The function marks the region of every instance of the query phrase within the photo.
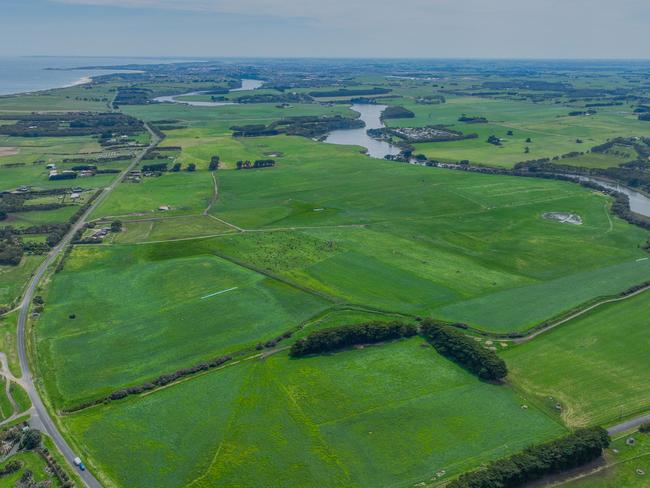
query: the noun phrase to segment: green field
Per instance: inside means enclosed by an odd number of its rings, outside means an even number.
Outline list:
[[[36,329],[37,345],[43,373],[48,379],[49,391],[57,405],[70,406],[123,386],[150,380],[159,375],[271,339],[327,307],[328,301],[215,256],[210,249],[210,241],[186,241],[186,242],[114,247],[81,247],[75,249],[62,272],[58,274],[46,298],[48,305]],[[231,288],[237,288],[222,295],[208,296]],[[92,358],[87,355],[88,347],[92,347]]]
[[[0,265],[0,306],[6,306],[14,304],[20,296],[24,287],[32,274],[41,262],[41,256],[28,256],[23,258],[21,262],[18,266]]]
[[[60,110],[108,110],[119,86],[150,90],[120,103],[119,111],[151,124],[160,146],[143,155],[138,168],[154,162],[180,163],[184,170],[122,181],[89,215],[96,229],[119,219],[124,227],[98,243],[74,245],[61,270],[46,275],[37,292],[45,301],[43,312],[28,323],[34,376],[68,442],[104,485],[117,487],[304,486],[410,487],[439,485],[460,473],[584,425],[608,425],[647,411],[650,401],[647,322],[650,292],[599,308],[522,344],[476,338],[483,346],[496,348],[511,372],[503,385],[482,382],[417,338],[292,360],[285,349],[313,330],[377,320],[403,320],[415,324],[425,317],[465,323],[490,335],[520,332],[649,280],[648,232],[613,215],[609,196],[569,182],[444,169],[369,158],[358,147],[326,144],[312,128],[319,116],[355,117],[349,95],[287,105],[279,102],[202,107],[146,101],[156,96],[233,86],[246,73],[278,88],[254,92],[280,95],[337,89],[390,88],[378,103],[408,108],[415,116],[385,121],[391,127],[443,126],[479,137],[460,141],[417,143],[411,149],[434,159],[510,168],[519,161],[543,158],[597,172],[614,167],[635,187],[649,189],[650,122],[639,120],[635,109],[650,92],[642,70],[582,65],[574,72],[545,67],[530,76],[496,61],[492,67],[454,68],[445,61],[429,74],[417,60],[394,71],[375,61],[363,68],[339,60],[329,70],[293,61],[266,65],[252,59],[246,68],[233,61],[167,70],[159,66],[81,87],[0,99],[0,113]],[[105,128],[94,137],[0,137],[0,192],[27,185],[39,190],[83,186],[85,199],[114,181],[116,173],[64,181],[48,181],[47,163],[66,170],[77,164],[63,159],[131,157],[101,166],[123,170],[149,142],[149,133],[124,137]],[[114,392],[227,354],[234,357],[223,367],[191,376],[147,393],[75,410]],[[45,242],[46,234],[18,234],[28,226],[69,221],[80,203],[50,211],[9,212],[5,223],[26,242]],[[19,267],[0,267],[0,306],[14,303],[43,256],[26,256]],[[599,487],[632,484],[637,460],[645,467],[645,438],[637,450],[621,449],[620,463],[598,476]],[[304,117],[288,126],[310,136],[232,137],[234,126],[282,124],[290,117]],[[16,312],[0,318],[0,351],[7,353],[10,369],[17,375]],[[272,168],[235,170],[237,161],[274,159]],[[583,223],[574,225],[547,219],[551,212],[578,214]],[[14,384],[11,391],[20,411],[30,407],[26,393]],[[35,193],[31,203],[56,203],[58,195]],[[9,399],[0,395],[0,418],[12,415]],[[460,123],[461,114],[487,118],[488,123]],[[218,171],[207,170],[214,156],[221,158]],[[503,139],[500,147],[486,142],[491,134]],[[589,149],[621,136],[603,151]],[[208,100],[203,93],[186,99]],[[253,92],[234,92],[233,99]]]
[[[504,357],[510,368],[512,381],[527,391],[546,397],[552,396],[563,405],[562,418],[571,426],[599,423],[614,423],[619,419],[645,411],[650,403],[650,385],[645,381],[650,364],[648,349],[650,345],[647,328],[648,311],[650,306],[650,292],[645,292],[635,297],[603,306],[550,332],[543,334],[529,343],[517,347],[505,353]]]
[[[631,111],[616,107],[604,110],[591,117],[568,117],[568,107],[554,104],[532,103],[527,101],[501,100],[460,96],[447,98],[447,103],[436,105],[418,105],[405,99],[394,104],[406,106],[416,114],[415,119],[389,120],[391,126],[415,126],[444,124],[462,132],[478,134],[478,138],[455,142],[420,143],[415,145],[417,152],[421,152],[432,158],[454,161],[467,159],[474,163],[508,167],[520,161],[554,156],[574,151],[584,151],[614,136],[650,136],[650,125],[638,121]],[[463,114],[488,118],[488,124],[465,124],[456,120]],[[486,143],[488,135],[495,135],[503,139],[503,145],[499,147]],[[597,157],[585,166],[600,166]],[[581,145],[575,142],[578,138],[584,141]],[[530,153],[524,154],[525,147],[529,147]],[[508,136],[507,131],[512,131],[514,135]],[[532,138],[528,144],[526,138]],[[608,163],[604,167],[613,165]]]
[[[113,482],[121,486],[306,486],[319,479],[319,486],[405,486],[434,477],[437,471],[445,470],[447,477],[479,462],[514,451],[532,442],[560,435],[564,428],[535,408],[521,409],[522,399],[506,387],[482,383],[416,339],[389,345],[301,360],[290,360],[282,353],[262,361],[254,360],[210,373],[148,396],[91,409],[64,418],[64,424]]]

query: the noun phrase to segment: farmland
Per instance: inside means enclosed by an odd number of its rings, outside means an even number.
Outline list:
[[[244,76],[234,64],[199,65],[155,66],[133,76],[110,75],[86,86],[0,99],[4,126],[37,110],[62,114],[57,136],[0,136],[0,184],[9,210],[3,223],[27,251],[17,263],[0,267],[0,343],[13,373],[19,376],[15,333],[18,311],[11,312],[47,251],[57,255],[51,267],[28,293],[27,346],[36,386],[66,441],[105,486],[435,486],[487,462],[558,437],[579,426],[610,425],[649,411],[650,395],[646,385],[650,291],[599,306],[525,342],[512,341],[536,327],[615,297],[650,280],[649,227],[625,214],[618,196],[556,177],[572,172],[613,179],[646,191],[650,124],[638,118],[643,74],[631,68],[622,75],[614,68],[577,71],[571,85],[560,71],[539,67],[540,76],[527,78],[516,69],[505,77],[476,65],[441,67],[435,77],[399,77],[397,67],[332,65],[251,64],[268,88],[225,93]],[[483,382],[417,337],[296,359],[286,351],[298,339],[329,327],[397,319],[416,326],[425,318],[441,320],[471,335],[471,343],[495,352],[510,368],[502,383]],[[406,116],[384,120],[388,127],[426,128],[431,133],[478,134],[461,140],[405,143],[395,132],[384,141],[401,146],[394,160],[367,157],[360,146],[327,144],[313,124],[357,118],[350,104],[376,102]],[[232,100],[242,97],[248,102],[209,107],[153,102],[153,97],[209,89]],[[84,136],[90,116],[81,111],[97,111],[128,134],[104,129]],[[60,251],[50,235],[52,226],[78,223],[82,227]],[[521,161],[542,159],[551,175],[522,170]],[[76,179],[48,180],[50,167],[80,173]],[[543,217],[552,213],[577,215],[576,226]],[[14,388],[14,399],[22,406],[30,405],[24,391]],[[182,97],[186,101],[210,101],[212,93]],[[27,121],[20,130],[52,130]],[[8,399],[0,398],[0,411],[5,418]]]
[[[518,346],[503,355],[510,366],[513,380],[527,390],[542,396],[552,396],[562,404],[564,420],[571,425],[583,425],[595,423],[613,423],[617,420],[644,410],[650,400],[650,390],[643,380],[650,366],[648,355],[647,312],[650,302],[650,294],[644,293],[627,300],[608,304],[527,344]]]
[[[67,417],[65,423],[117,484],[128,486],[161,486],[268,485],[301,486],[317,477],[329,486],[407,485],[443,471],[450,475],[471,464],[516,450],[533,439],[543,440],[562,433],[562,426],[536,409],[521,409],[522,399],[508,389],[482,383],[436,354],[419,340],[409,340],[389,345],[296,361],[279,354],[262,361],[250,361],[200,377],[146,397],[120,404],[95,408]],[[451,444],[458,438],[473,439],[469,444]],[[116,462],[134,469],[112,470]],[[469,400],[477,395],[486,400],[479,404]],[[138,465],[156,466],[145,471],[134,468]],[[132,430],[133,425],[149,426],[144,430]],[[147,446],[136,450],[123,446]],[[212,432],[208,437],[199,432]]]

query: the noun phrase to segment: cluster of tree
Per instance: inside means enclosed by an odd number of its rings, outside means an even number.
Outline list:
[[[551,159],[555,161],[562,159],[568,159],[578,157],[583,155],[586,153],[579,151],[571,151],[571,152],[556,156],[555,156]]]
[[[643,433],[650,433],[650,421],[646,421],[639,426],[639,431]]]
[[[634,113],[649,113],[650,111],[650,106],[644,105],[639,105],[634,109]]]
[[[390,89],[378,87],[371,88],[362,88],[356,89],[342,88],[334,90],[320,91],[315,91],[308,93],[312,97],[318,98],[329,97],[353,97],[373,95],[381,95],[389,93],[393,90]]]
[[[209,165],[208,169],[211,171],[216,171],[219,167],[220,161],[220,157],[217,155],[213,156],[212,155]]]
[[[500,146],[502,145],[501,140],[500,138],[494,135],[490,135],[487,140],[486,142],[487,142],[496,146]]]
[[[422,335],[429,341],[440,354],[453,360],[481,378],[481,379],[494,381],[504,379],[508,373],[506,363],[493,351],[486,348],[481,344],[468,337],[451,326],[428,319],[422,323],[421,330]]]
[[[23,467],[23,463],[18,460],[11,460],[3,466],[0,470],[0,477],[6,476],[18,471]]]
[[[418,97],[415,100],[416,103],[419,104],[429,105],[436,104],[446,103],[446,98],[442,95],[431,95]]]
[[[531,446],[521,452],[500,460],[493,461],[486,468],[464,474],[449,484],[448,488],[507,488],[523,486],[547,476],[578,467],[593,461],[602,455],[602,451],[609,446],[610,440],[606,430],[600,427],[580,429],[560,439],[543,444]]]
[[[650,121],[650,113],[643,113],[638,116],[638,120],[643,121]]]
[[[28,429],[23,433],[21,438],[19,444],[20,449],[27,450],[33,450],[41,446],[41,434],[39,430],[33,429]]]
[[[17,238],[12,236],[1,240],[0,241],[0,265],[6,265],[15,266],[19,265],[24,253],[22,242]]]
[[[271,167],[275,166],[275,160],[269,159],[263,160],[255,160],[252,164],[250,160],[242,161],[236,161],[236,170],[246,169],[250,169]]]
[[[77,411],[97,404],[109,402],[122,399],[130,395],[140,394],[166,385],[172,383],[180,378],[193,375],[197,373],[218,367],[231,360],[233,356],[221,356],[207,362],[200,363],[194,366],[180,369],[175,372],[161,375],[149,382],[115,391],[105,397],[89,401],[70,408],[67,412]]]
[[[585,107],[589,108],[596,107],[618,106],[624,105],[623,104],[623,102],[596,102],[594,103],[587,103],[586,102]]]
[[[301,116],[288,118],[273,122],[267,126],[260,124],[256,124],[241,126],[235,126],[231,127],[234,137],[250,137],[267,136],[280,134],[295,135],[311,138],[316,138],[324,135],[333,130],[344,129],[361,128],[365,126],[364,122],[358,119],[347,118],[337,115],[335,116]]]
[[[111,162],[123,161],[128,160],[133,157],[127,154],[126,154],[117,156],[102,158],[68,158],[62,159],[62,163],[74,163],[72,164],[81,163],[90,165]]]
[[[137,119],[123,114],[110,112],[104,113],[60,113],[44,114],[12,115],[10,119],[5,115],[0,115],[0,120],[13,120],[14,124],[0,124],[0,134],[9,136],[30,137],[59,137],[107,134],[117,133],[126,135],[139,133],[144,130],[142,122]]]
[[[336,327],[313,332],[303,339],[299,340],[292,345],[290,355],[294,357],[299,357],[311,354],[318,354],[360,344],[373,343],[413,336],[417,333],[416,326],[396,321],[394,322],[372,322]]]
[[[29,469],[25,469],[25,470],[17,481],[13,484],[13,488],[46,488],[47,484],[44,480],[40,482],[35,479],[33,472]]]
[[[391,119],[414,118],[415,114],[411,111],[401,106],[389,106],[381,112],[381,119]]]
[[[377,101],[379,97],[370,98],[366,97],[354,97],[349,100],[349,103],[356,104],[360,104],[373,105],[377,104]]]
[[[97,169],[97,165],[86,164],[82,164],[84,165],[76,165],[71,167],[71,170],[76,171],[93,171]]]
[[[50,250],[50,246],[46,242],[22,241],[22,246],[24,253],[31,255],[40,255],[44,254]]]
[[[48,179],[52,181],[59,180],[77,179],[77,173],[73,171],[66,171],[61,173],[53,174],[49,175]]]
[[[116,109],[123,105],[141,105],[149,103],[153,92],[149,89],[131,86],[122,86],[117,88],[117,93],[113,101],[113,108]]]
[[[478,116],[467,116],[466,114],[462,114],[458,119],[459,122],[470,123],[487,123],[488,119],[484,117]]]
[[[570,116],[584,116],[593,115],[597,113],[596,110],[589,110],[585,111],[572,111],[567,114]]]
[[[309,103],[313,102],[313,98],[307,94],[301,93],[267,94],[260,94],[244,95],[237,98],[237,102],[242,104],[263,103]]]
[[[164,172],[168,171],[168,163],[164,162],[165,163],[154,163],[144,164],[142,167],[142,171],[145,172]]]
[[[277,135],[281,132],[272,126],[274,125],[267,126],[263,124],[247,124],[249,125],[237,126],[233,126],[229,129],[233,131],[233,137],[251,137],[270,136]]]

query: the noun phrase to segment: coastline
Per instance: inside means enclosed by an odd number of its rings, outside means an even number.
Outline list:
[[[0,97],[23,95],[76,86],[91,83],[100,76],[118,73],[136,73],[142,71],[136,70],[115,69],[111,67],[132,62],[132,58],[83,58],[75,57],[31,58],[16,56],[0,56]],[[101,64],[105,64],[105,68],[99,68]],[[99,67],[90,67],[89,64],[93,64]]]

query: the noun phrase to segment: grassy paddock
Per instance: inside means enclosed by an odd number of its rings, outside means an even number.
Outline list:
[[[162,373],[170,372],[274,337],[327,307],[328,303],[321,299],[214,256],[209,241],[189,241],[155,245],[108,247],[77,247],[68,260],[64,271],[57,275],[46,299],[48,304],[35,329],[38,353],[49,391],[57,405],[72,406],[81,400],[105,394],[121,386],[149,380]],[[208,295],[231,288],[237,289],[215,296]]]
[[[563,405],[562,417],[569,425],[576,426],[610,423],[648,408],[650,404],[650,387],[645,379],[650,365],[650,357],[647,353],[650,346],[647,331],[647,312],[650,305],[650,292],[644,292],[634,297],[617,303],[608,304],[536,338],[532,341],[505,352],[503,356],[508,364],[513,381],[526,390],[547,398],[551,396]]]
[[[322,486],[405,486],[432,478],[437,471],[446,470],[445,478],[483,461],[511,453],[528,444],[561,435],[564,428],[534,408],[522,409],[523,400],[506,387],[483,384],[416,338],[382,346],[293,361],[283,354],[230,367],[146,396],[64,417],[65,425],[114,483],[123,486],[306,486],[318,479]]]

